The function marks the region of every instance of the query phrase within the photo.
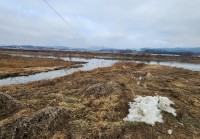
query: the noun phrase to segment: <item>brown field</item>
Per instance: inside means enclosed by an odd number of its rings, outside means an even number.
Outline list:
[[[3,54],[11,54],[26,55],[42,56],[48,56],[63,57],[76,57],[89,58],[93,58],[95,57],[94,53],[84,52],[76,51],[78,52],[72,51],[59,51],[43,50],[14,50],[0,49],[0,53]]]
[[[155,65],[148,65],[132,63],[118,63],[113,66],[106,68],[100,68],[95,70],[83,72],[79,72],[63,77],[50,80],[42,81],[21,85],[1,86],[0,89],[0,118],[1,134],[0,138],[51,138],[55,139],[60,138],[125,138],[130,139],[134,138],[151,139],[166,139],[170,138],[177,139],[195,139],[200,138],[200,73],[182,69]],[[149,96],[161,95],[167,97],[175,102],[174,106],[178,115],[175,117],[170,114],[163,112],[164,123],[157,123],[153,126],[142,123],[132,122],[124,122],[123,119],[128,113],[128,104],[136,95]],[[172,136],[167,133],[167,129],[173,129]],[[142,80],[138,80],[141,75]]]
[[[157,61],[172,61],[181,62],[196,63],[200,64],[200,57],[186,56],[172,56],[154,55],[138,53],[101,53],[89,52],[71,51],[60,51],[34,50],[8,50],[0,49],[0,53],[11,54],[17,54],[22,55],[20,54],[29,55],[40,55],[47,56],[66,57],[75,57],[90,58],[94,58],[96,57],[110,59],[131,60],[146,61],[152,61],[150,60]]]
[[[0,79],[8,77],[10,77],[34,74],[36,73],[49,71],[64,68],[71,68],[79,65],[75,65],[77,64],[81,64],[78,62],[73,62],[65,61],[57,59],[41,58],[32,58],[13,56],[5,55],[1,54],[3,55],[0,55]]]

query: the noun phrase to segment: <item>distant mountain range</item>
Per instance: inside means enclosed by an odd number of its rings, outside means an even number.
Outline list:
[[[87,49],[82,48],[72,48],[64,46],[47,46],[49,47],[45,46],[40,46],[26,45],[9,45],[7,46],[0,46],[0,49],[16,49],[21,50],[19,49],[24,50],[58,50],[67,51],[71,51],[69,50],[74,51],[78,50],[83,51]]]
[[[137,52],[144,53],[161,54],[172,54],[187,55],[191,55],[196,54],[200,55],[200,47],[192,48],[150,48],[132,49],[122,49],[108,48],[104,48],[96,46],[94,46],[87,48],[74,48],[63,46],[42,46],[24,45],[6,45],[8,46],[3,45],[5,46],[0,46],[0,49],[13,49],[30,50],[48,50],[73,51],[91,51],[100,52],[107,53],[105,52],[116,53],[133,53]]]
[[[89,51],[104,52],[122,52],[127,53],[136,52],[136,50],[134,49],[122,49],[108,48],[104,48],[96,46],[91,47],[87,48],[72,48],[64,46],[47,46],[49,47],[44,46],[40,46],[26,45],[9,45],[7,46],[0,46],[1,49],[14,49],[29,50],[55,50],[70,51]]]

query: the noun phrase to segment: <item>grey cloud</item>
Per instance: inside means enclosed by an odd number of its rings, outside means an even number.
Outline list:
[[[77,1],[69,0],[47,0],[50,4],[54,6],[57,10],[71,25],[71,26],[66,25],[46,4],[41,0],[0,0],[0,44],[22,44],[45,45],[59,45],[75,47],[87,47],[95,45],[102,46],[102,42],[105,47],[122,48],[158,47],[198,47],[200,43],[200,30],[199,26],[200,22],[199,0],[170,0],[166,1],[156,0],[125,0],[127,1],[119,0],[75,0]]]

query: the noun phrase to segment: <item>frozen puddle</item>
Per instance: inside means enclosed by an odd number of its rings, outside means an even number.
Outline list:
[[[169,105],[174,104],[173,101],[169,100],[167,97],[155,96],[147,96],[143,97],[141,96],[137,96],[134,100],[134,102],[130,102],[129,105],[130,106],[129,113],[123,120],[125,121],[142,122],[146,123],[147,124],[154,125],[155,123],[156,122],[163,123],[163,117],[161,113],[161,111],[164,111],[173,114],[175,117],[176,115],[176,110]]]

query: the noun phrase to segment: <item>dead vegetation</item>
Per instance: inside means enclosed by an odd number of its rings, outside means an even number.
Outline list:
[[[73,51],[59,51],[43,50],[14,50],[0,49],[0,53],[5,54],[9,54],[13,55],[11,54],[18,55],[24,55],[39,56],[54,56],[59,58],[60,57],[74,57],[89,58],[94,58],[95,56],[94,54],[89,52]]]
[[[96,97],[100,97],[109,95],[115,93],[113,92],[118,93],[122,93],[122,88],[119,84],[115,83],[110,83],[106,84],[102,83],[98,83],[93,85],[92,85],[88,87],[85,91],[85,95],[87,96],[90,95],[94,95]]]
[[[78,66],[80,66],[81,63],[77,62],[73,62],[65,61],[58,59],[40,58],[33,58],[23,57],[4,55],[0,55],[0,79],[10,77],[20,76],[24,76],[41,72],[45,72],[53,70],[55,70],[63,68],[70,68]],[[78,64],[80,65],[75,65]]]
[[[69,117],[68,111],[64,108],[60,107],[48,107],[44,109],[43,109],[28,117],[21,117],[15,120],[11,123],[8,123],[5,127],[1,128],[1,132],[3,137],[6,138],[36,138],[34,137],[41,138],[48,137],[53,135],[58,131],[62,129],[68,121]]]
[[[0,93],[0,120],[9,116],[15,112],[21,109],[22,108],[22,104],[14,98],[6,94],[2,93]]]
[[[185,139],[192,138],[200,138],[200,104],[200,73],[182,69],[156,65],[150,65],[131,63],[118,63],[113,66],[108,68],[101,68],[91,71],[79,72],[63,77],[51,80],[35,82],[23,85],[18,85],[4,86],[0,87],[0,91],[12,97],[25,106],[13,112],[6,117],[1,118],[0,124],[1,126],[1,138],[20,138],[24,137],[31,138],[145,138],[175,138],[181,138]],[[163,112],[164,120],[164,124],[156,123],[154,127],[143,123],[129,122],[124,122],[123,119],[128,113],[128,104],[136,95],[147,96],[153,96],[158,95],[167,97],[175,102],[174,108],[178,111],[176,117]],[[168,129],[174,130],[171,136],[167,132]],[[6,103],[4,107],[10,104]]]

